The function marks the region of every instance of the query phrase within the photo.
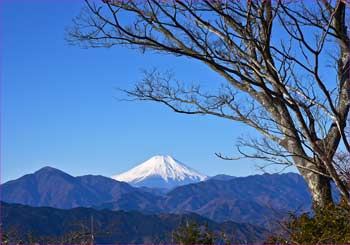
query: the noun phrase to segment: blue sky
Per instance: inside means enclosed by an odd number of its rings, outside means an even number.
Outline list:
[[[177,114],[159,104],[148,102],[122,102],[115,99],[119,95],[115,87],[128,88],[142,77],[142,69],[172,70],[180,81],[201,83],[209,87],[219,85],[222,80],[203,65],[189,59],[149,53],[144,54],[122,47],[107,49],[82,49],[68,45],[64,39],[65,28],[71,25],[72,18],[77,15],[84,3],[80,1],[1,1],[1,7],[1,114],[2,121],[1,152],[2,182],[19,177],[48,165],[56,167],[73,175],[98,174],[109,176],[125,171],[156,154],[169,154],[193,168],[209,175],[222,173],[239,176],[260,173],[255,166],[258,162],[246,161],[235,162],[219,160],[213,153],[218,152],[229,154],[233,152],[235,142],[240,135],[255,134],[244,125],[230,121],[207,116],[191,116]]]

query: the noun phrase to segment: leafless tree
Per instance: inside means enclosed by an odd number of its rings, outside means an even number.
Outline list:
[[[340,0],[300,1],[276,1],[262,0],[258,1],[196,0],[141,0],[108,0],[98,2],[86,0],[86,6],[81,15],[74,19],[74,25],[69,30],[68,40],[73,44],[85,47],[109,47],[121,45],[139,49],[143,52],[149,50],[187,57],[200,61],[224,79],[226,83],[219,86],[217,91],[205,91],[198,85],[187,85],[178,81],[174,77],[155,72],[150,73],[130,91],[126,91],[131,99],[155,101],[162,103],[179,113],[211,115],[244,123],[254,128],[261,134],[261,138],[245,142],[245,146],[254,148],[257,153],[249,154],[241,150],[242,157],[262,159],[269,162],[296,166],[308,184],[315,205],[320,206],[333,202],[329,183],[333,180],[345,201],[349,202],[349,191],[334,164],[334,156],[339,148],[344,148],[348,155],[350,148],[345,132],[349,109],[350,94],[349,65],[349,33],[346,20],[349,20],[349,2]]]
[[[335,157],[334,161],[335,167],[340,177],[346,184],[349,190],[350,188],[350,156],[349,152],[343,151],[338,151],[335,155]],[[348,124],[347,127],[346,132],[346,136],[349,140],[350,136],[350,128]]]
[[[337,152],[334,158],[334,162],[335,168],[343,182],[345,183],[348,189],[350,189],[350,156],[348,153],[344,152]]]

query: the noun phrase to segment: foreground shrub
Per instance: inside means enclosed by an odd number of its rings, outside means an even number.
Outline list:
[[[304,213],[300,215],[290,214],[288,221],[280,223],[280,225],[283,231],[278,235],[273,235],[269,237],[265,243],[270,244],[289,244],[293,243],[298,244],[350,244],[350,209],[345,205],[341,204],[339,205],[331,205],[323,209],[315,209],[314,214]]]
[[[194,222],[188,222],[188,220],[185,224],[181,224],[177,229],[172,232],[172,237],[173,243],[178,244],[214,244],[214,236],[212,231],[210,231],[207,223],[204,227]]]

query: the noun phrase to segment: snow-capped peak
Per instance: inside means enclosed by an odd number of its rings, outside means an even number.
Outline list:
[[[118,175],[112,176],[113,179],[120,181],[127,182],[134,185],[138,186],[159,187],[167,188],[190,183],[197,182],[205,180],[208,176],[203,175],[188,167],[182,163],[176,160],[172,157],[167,155],[157,155],[126,172]]]

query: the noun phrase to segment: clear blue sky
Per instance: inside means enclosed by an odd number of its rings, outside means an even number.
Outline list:
[[[205,116],[190,116],[177,114],[159,104],[148,102],[120,102],[113,97],[121,95],[116,92],[115,87],[127,88],[142,77],[141,70],[157,67],[161,70],[172,70],[181,81],[194,82],[216,87],[222,80],[203,65],[188,59],[150,53],[143,55],[137,51],[121,47],[109,49],[82,49],[70,46],[64,40],[65,28],[69,26],[73,17],[77,15],[83,5],[83,1],[1,1],[1,80],[2,84],[1,99],[2,132],[1,137],[1,158],[2,182],[19,177],[48,165],[58,168],[73,175],[98,174],[108,176],[125,171],[156,154],[170,154],[191,167],[209,175],[222,173],[239,176],[259,173],[255,166],[258,162],[246,161],[235,162],[219,160],[213,153],[218,152],[229,154],[233,151],[236,138],[250,132],[246,126],[232,121]]]

